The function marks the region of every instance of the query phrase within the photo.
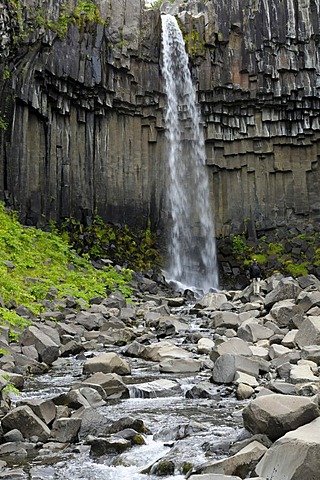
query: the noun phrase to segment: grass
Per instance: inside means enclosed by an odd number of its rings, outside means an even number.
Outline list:
[[[94,296],[106,296],[108,292],[117,289],[127,296],[132,292],[127,283],[131,280],[131,270],[123,269],[120,273],[111,266],[107,266],[102,270],[95,269],[87,259],[78,255],[64,239],[55,233],[49,233],[33,227],[25,227],[18,221],[17,214],[13,212],[7,212],[0,202],[0,299],[2,305],[0,309],[0,324],[8,324],[22,329],[28,321],[15,313],[15,307],[22,304],[37,316],[44,310],[43,301],[46,297],[50,288],[54,287],[57,292],[57,297],[62,298],[70,294],[86,306]]]

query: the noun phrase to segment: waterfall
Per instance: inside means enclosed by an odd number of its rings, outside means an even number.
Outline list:
[[[218,280],[213,213],[210,204],[208,174],[206,166],[205,146],[203,131],[200,125],[201,120],[196,97],[196,92],[192,82],[184,40],[175,17],[167,14],[162,16],[162,72],[164,79],[164,88],[167,99],[167,105],[165,111],[166,132],[168,148],[167,154],[168,160],[168,196],[170,216],[168,223],[168,256],[165,274],[167,281],[184,290],[188,288],[197,292],[205,293],[212,289],[218,289]]]

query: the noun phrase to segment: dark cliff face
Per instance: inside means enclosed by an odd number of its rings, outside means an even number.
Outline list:
[[[67,1],[69,18],[62,3],[25,0],[15,7],[8,1],[0,0],[0,110],[0,198],[19,208],[27,221],[38,224],[68,216],[80,216],[96,212],[106,219],[115,222],[144,225],[149,217],[155,226],[165,223],[167,217],[165,200],[167,171],[163,117],[164,98],[161,71],[161,24],[159,11],[144,10],[143,0],[107,0],[96,2],[100,9],[93,19],[84,12],[74,11],[77,5],[87,6],[90,2]],[[211,194],[215,213],[217,234],[239,232],[244,221],[251,218],[261,230],[278,226],[317,223],[320,212],[318,159],[320,140],[319,110],[320,100],[319,3],[313,0],[256,0],[200,1],[178,2],[173,11],[178,18],[185,37],[194,81],[197,88],[203,116]]]

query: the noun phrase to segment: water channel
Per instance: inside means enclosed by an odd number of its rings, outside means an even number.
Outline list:
[[[210,382],[211,369],[207,367],[195,374],[170,374],[160,373],[158,363],[125,357],[132,367],[131,375],[123,378],[130,388],[130,398],[110,401],[105,405],[98,408],[97,412],[111,420],[116,420],[128,416],[142,420],[150,433],[144,436],[146,444],[135,446],[121,454],[114,456],[107,455],[97,458],[90,457],[90,446],[84,441],[62,452],[40,451],[39,455],[28,460],[29,480],[155,480],[161,478],[165,480],[181,480],[186,478],[181,466],[188,464],[199,465],[210,459],[218,459],[227,456],[228,446],[243,433],[241,411],[245,403],[237,400],[228,387],[211,384],[209,398],[192,398],[188,394],[193,387],[202,382]],[[74,385],[85,378],[82,373],[82,366],[86,356],[99,353],[87,351],[84,356],[60,358],[55,362],[49,373],[27,380],[22,395],[18,398],[53,398],[68,391]],[[139,398],[136,387],[143,382],[151,382],[160,378],[177,381],[180,386],[175,393],[165,394],[151,398]],[[164,456],[174,459],[176,467],[173,475],[156,476],[142,471]],[[201,320],[191,316],[191,333],[202,333]],[[189,344],[187,339],[185,336],[174,339],[185,348],[193,349],[195,345]],[[26,465],[17,458],[12,460],[12,466]],[[122,347],[118,347],[117,353],[121,355]],[[109,350],[115,351],[114,347]]]

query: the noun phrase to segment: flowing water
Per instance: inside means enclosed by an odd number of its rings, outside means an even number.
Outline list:
[[[243,430],[241,412],[244,404],[225,392],[225,387],[211,384],[212,394],[209,398],[188,398],[187,392],[194,386],[201,382],[210,380],[210,368],[194,374],[170,374],[160,373],[158,363],[136,358],[125,358],[131,364],[131,374],[125,380],[130,390],[130,398],[108,402],[105,406],[98,407],[97,411],[109,420],[114,421],[127,416],[142,420],[150,432],[145,438],[146,444],[133,447],[119,455],[94,458],[90,457],[90,448],[85,441],[81,442],[74,448],[62,452],[40,451],[38,455],[28,460],[27,468],[30,480],[160,480],[156,475],[143,473],[143,470],[164,456],[173,459],[176,466],[175,474],[162,476],[163,480],[181,480],[186,477],[182,473],[182,465],[186,463],[198,465],[207,461],[206,452],[210,451],[211,459],[218,459],[227,456],[226,445],[235,440]],[[74,385],[85,378],[82,372],[85,358],[58,358],[49,373],[26,380],[25,388],[17,400],[23,398],[52,398],[68,391]],[[148,399],[136,394],[139,384],[161,379],[174,380],[179,384],[177,390]],[[199,332],[201,320],[194,319],[193,331]],[[11,464],[19,466],[19,458],[13,458]],[[178,343],[186,341],[183,337],[178,337]],[[87,357],[98,352],[87,352]],[[121,355],[121,347],[118,347],[118,354]],[[110,351],[114,351],[114,347],[110,347]]]
[[[175,17],[171,15],[162,15],[162,71],[167,102],[165,117],[168,148],[169,180],[168,192],[170,213],[169,228],[168,264],[165,273],[167,281],[172,282],[182,289],[187,288],[204,293],[218,288],[218,280],[213,212],[210,205],[208,175],[206,166],[205,145],[199,110],[188,64],[189,59],[185,49],[183,37]]]

